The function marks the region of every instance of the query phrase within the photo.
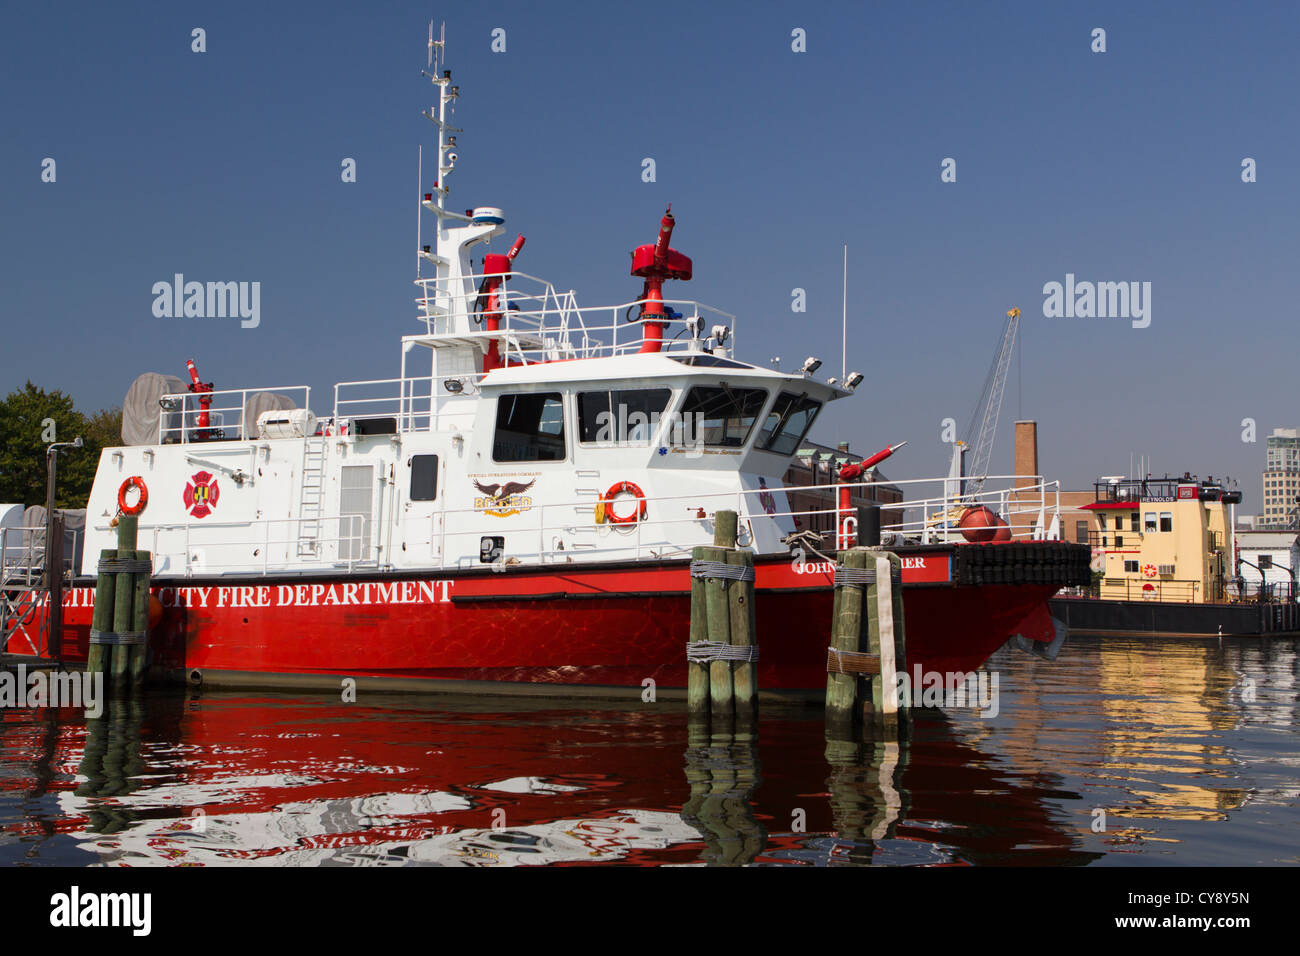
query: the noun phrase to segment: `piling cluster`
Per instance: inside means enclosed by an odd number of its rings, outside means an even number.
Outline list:
[[[142,684],[147,664],[147,637],[149,622],[151,563],[150,551],[137,550],[138,517],[121,513],[117,519],[118,549],[102,549],[100,556],[86,669],[88,673],[107,673],[115,690],[130,690]]]
[[[691,623],[688,650],[688,711],[693,716],[706,715],[748,721],[756,717],[758,651],[754,610],[754,564],[752,551],[737,548],[738,517],[736,511],[720,511],[715,514],[714,546],[693,548],[691,567]]]
[[[826,717],[828,724],[850,726],[859,719],[894,732],[906,722],[908,702],[906,693],[900,693],[898,674],[906,674],[905,627],[901,583],[901,561],[897,555],[877,547],[858,547],[839,552],[836,568],[830,644],[827,654]]]

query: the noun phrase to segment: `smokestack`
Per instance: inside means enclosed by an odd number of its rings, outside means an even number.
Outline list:
[[[1018,476],[1014,483],[1016,488],[1031,486],[1038,481],[1034,476],[1039,475],[1037,441],[1037,422],[1033,420],[1015,422],[1014,474]]]

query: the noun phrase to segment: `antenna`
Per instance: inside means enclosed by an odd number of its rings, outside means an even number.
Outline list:
[[[847,377],[847,244],[844,244],[843,251],[842,307],[842,370],[841,381],[845,381]]]
[[[419,253],[422,248],[422,208],[420,204],[423,198],[422,185],[422,144],[418,144],[417,149],[418,160],[417,169],[417,260],[417,279],[421,278],[421,257]],[[432,37],[432,24],[430,24],[430,42]]]

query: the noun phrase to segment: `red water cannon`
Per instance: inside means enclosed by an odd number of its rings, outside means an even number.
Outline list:
[[[643,342],[639,352],[651,353],[660,351],[665,326],[671,317],[662,299],[662,283],[669,279],[689,280],[692,276],[692,264],[691,259],[668,246],[675,224],[670,203],[660,223],[658,238],[656,244],[639,246],[633,251],[631,275],[644,278],[639,319],[643,324]]]
[[[840,540],[847,548],[856,545],[857,533],[849,534],[847,521],[852,515],[850,483],[856,482],[873,467],[888,458],[908,442],[904,441],[884,448],[861,462],[843,464],[839,472],[841,486],[839,490],[839,508]]]
[[[209,440],[213,436],[210,427],[210,416],[209,411],[212,401],[211,394],[214,388],[213,383],[203,383],[200,379],[193,359],[187,359],[186,366],[191,378],[191,383],[188,387],[188,391],[197,395],[200,408],[196,421],[195,439],[201,441]]]
[[[483,267],[484,279],[480,285],[476,308],[476,322],[481,318],[485,331],[495,332],[500,330],[502,311],[500,299],[500,291],[504,282],[510,278],[512,263],[522,249],[526,240],[521,233],[506,254],[485,254]],[[502,367],[499,341],[493,337],[489,342],[483,361],[483,373]]]

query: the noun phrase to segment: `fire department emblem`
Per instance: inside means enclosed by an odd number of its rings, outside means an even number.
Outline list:
[[[202,519],[214,510],[219,498],[219,490],[215,476],[205,471],[198,471],[187,483],[183,493],[183,499],[190,516]]]

